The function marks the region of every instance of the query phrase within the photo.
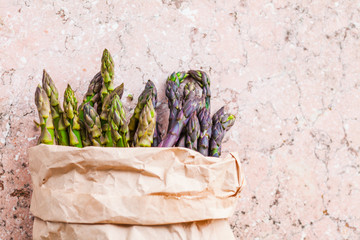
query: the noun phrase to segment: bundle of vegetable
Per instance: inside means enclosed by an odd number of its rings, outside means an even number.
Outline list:
[[[82,102],[78,109],[75,94],[69,84],[64,93],[63,111],[59,103],[58,90],[47,72],[43,70],[42,86],[38,86],[35,93],[35,101],[39,114],[41,133],[38,143],[66,145],[78,147],[94,146],[113,147],[171,147],[175,146],[184,147],[199,151],[202,155],[218,157],[221,155],[221,144],[225,134],[235,122],[235,116],[231,114],[226,114],[223,107],[216,112],[212,118],[210,112],[210,102],[211,94],[209,77],[204,71],[196,70],[191,70],[187,72],[174,72],[167,78],[165,94],[168,100],[169,114],[167,133],[162,140],[156,112],[157,100],[157,89],[152,81],[148,80],[144,89],[138,97],[138,101],[129,122],[127,122],[126,109],[121,100],[124,90],[124,84],[113,88],[114,72],[114,61],[109,51],[105,49],[102,54],[100,71],[91,80]],[[199,86],[202,91],[202,97],[197,96],[197,90]]]

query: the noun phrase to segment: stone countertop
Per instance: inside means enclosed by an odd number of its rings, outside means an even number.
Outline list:
[[[290,1],[196,1],[192,0],[106,1],[16,1],[0,0],[0,239],[31,239],[33,219],[29,212],[31,189],[27,152],[28,147],[36,145],[39,134],[32,121],[38,119],[34,99],[35,87],[41,82],[42,70],[46,69],[53,79],[62,95],[69,82],[80,100],[86,91],[89,81],[99,70],[102,50],[108,47],[115,61],[115,85],[125,82],[125,96],[131,92],[136,100],[126,103],[129,109],[133,108],[138,95],[148,79],[153,80],[158,88],[160,104],[157,110],[163,117],[168,113],[163,81],[174,71],[185,71],[191,69],[203,69],[211,77],[212,113],[225,104],[238,120],[224,139],[223,152],[239,151],[248,181],[235,213],[229,221],[237,239],[359,239],[360,235],[360,109],[360,32],[360,5],[355,1],[298,1],[294,4]]]

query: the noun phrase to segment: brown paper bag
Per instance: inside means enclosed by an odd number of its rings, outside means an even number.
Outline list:
[[[30,149],[30,168],[33,184],[33,192],[30,210],[35,217],[33,239],[142,239],[142,236],[149,236],[144,239],[216,239],[220,236],[228,235],[231,231],[225,219],[232,215],[241,190],[244,184],[244,180],[237,154],[233,152],[224,158],[205,157],[194,151],[183,148],[101,148],[97,147],[77,148],[58,146],[39,145]]]

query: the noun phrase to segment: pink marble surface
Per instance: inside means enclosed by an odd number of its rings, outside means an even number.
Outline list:
[[[89,81],[98,70],[102,50],[106,47],[111,51],[116,65],[115,84],[125,83],[126,94],[132,93],[136,98],[147,79],[152,79],[158,86],[161,104],[158,110],[160,114],[167,115],[166,100],[164,96],[164,81],[170,73],[177,70],[202,69],[208,72],[212,81],[213,111],[225,104],[237,117],[237,122],[226,137],[223,150],[240,152],[248,183],[235,213],[230,222],[237,239],[360,239],[360,233],[360,110],[360,32],[360,4],[356,1],[266,1],[197,1],[193,0],[105,1],[18,1],[0,0],[0,239],[31,239],[33,219],[29,212],[31,188],[28,164],[27,149],[36,144],[39,131],[34,127],[33,120],[38,120],[34,100],[34,91],[41,78],[43,68],[47,69],[62,94],[69,81],[80,99],[85,92]],[[136,101],[126,103],[131,109]]]

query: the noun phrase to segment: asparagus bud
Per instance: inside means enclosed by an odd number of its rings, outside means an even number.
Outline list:
[[[235,122],[235,116],[230,114],[221,114],[224,110],[222,107],[218,112],[214,114],[213,118],[213,122],[212,133],[210,143],[210,151],[209,155],[211,156],[218,157],[221,155],[221,144],[225,134],[233,125]]]
[[[84,106],[84,124],[86,128],[88,138],[92,146],[101,146],[101,142],[102,132],[100,118],[96,111],[91,105],[90,103],[86,103]]]
[[[112,101],[110,110],[108,120],[111,130],[111,135],[114,142],[114,145],[118,147],[128,147],[129,145],[128,146],[129,137],[128,126],[126,122],[126,115],[125,110],[120,100],[119,96],[115,95]]]
[[[153,137],[155,129],[156,123],[156,112],[155,112],[151,98],[149,98],[142,111],[140,115],[139,122],[139,124],[136,135],[137,135],[136,142],[136,147],[151,147],[153,141]]]
[[[61,145],[65,145],[65,146],[69,145],[68,135],[67,133],[65,124],[63,120],[63,112],[60,106],[58,98],[58,91],[53,81],[49,75],[44,69],[43,72],[42,85],[50,101],[51,111],[51,113],[55,130],[55,136],[58,144]]]
[[[196,151],[197,149],[197,144],[200,133],[200,125],[198,119],[196,115],[196,110],[191,116],[187,125],[186,137],[185,141],[186,147],[192,149]]]
[[[80,123],[77,110],[77,100],[74,93],[69,84],[68,85],[64,94],[64,101],[63,105],[64,109],[64,122],[66,127],[67,127],[69,138],[69,142],[70,146],[81,147],[82,147],[82,142],[80,132],[81,126],[80,128]]]
[[[101,61],[101,75],[103,79],[103,83],[101,91],[101,99],[103,103],[105,98],[108,94],[110,94],[114,89],[113,85],[114,69],[114,63],[112,57],[110,53],[107,49],[104,49]]]
[[[56,144],[55,139],[55,137],[53,121],[51,114],[50,103],[47,95],[45,90],[41,88],[39,84],[35,92],[35,102],[39,114],[39,118],[40,122],[39,124],[41,128],[41,134],[39,140],[39,144],[41,143],[45,144],[52,145]]]

